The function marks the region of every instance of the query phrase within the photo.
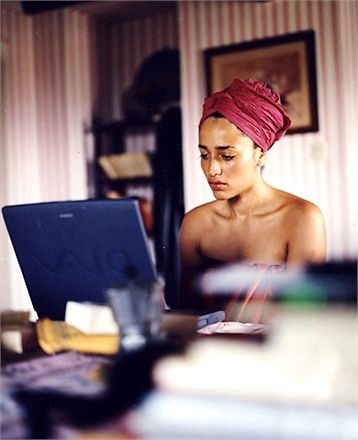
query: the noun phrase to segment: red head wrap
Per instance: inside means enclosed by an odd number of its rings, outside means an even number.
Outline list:
[[[280,139],[291,125],[291,120],[281,105],[279,94],[274,92],[263,83],[255,81],[249,79],[244,81],[236,78],[231,85],[223,90],[205,98],[202,117],[200,121],[199,128],[203,121],[215,112],[219,113],[238,128],[249,137],[260,147],[266,152],[271,148],[274,142]]]

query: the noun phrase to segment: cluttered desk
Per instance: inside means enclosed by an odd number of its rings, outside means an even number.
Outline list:
[[[358,403],[357,374],[356,263],[325,265],[297,272],[289,271],[261,278],[273,287],[275,294],[267,307],[268,322],[259,325],[228,320],[218,311],[211,322],[205,314],[166,312],[161,286],[151,260],[136,201],[66,202],[8,207],[4,215],[25,280],[39,319],[31,323],[26,312],[2,313],[2,393],[1,438],[79,438],[288,439],[356,439],[358,435],[357,407]],[[250,282],[253,272],[239,266],[233,265],[206,273],[201,281],[202,293],[223,296]]]

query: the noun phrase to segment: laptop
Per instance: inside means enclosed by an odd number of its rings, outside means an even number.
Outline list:
[[[102,303],[108,302],[105,293],[107,289],[126,284],[131,277],[140,282],[153,284],[157,279],[157,274],[151,253],[137,198],[126,198],[118,200],[93,200],[49,202],[8,206],[2,208],[3,217],[19,263],[33,306],[39,317],[47,317],[54,320],[64,320],[67,301]],[[224,319],[224,312],[198,313],[198,327]]]
[[[125,284],[130,276],[135,276],[138,281],[150,283],[156,281],[156,270],[150,253],[137,199],[124,199],[122,200],[94,200],[54,202],[8,206],[2,209],[3,215],[32,303],[39,317],[47,317],[60,320],[64,319],[66,303],[70,300],[103,303],[107,300],[104,293],[107,288]]]

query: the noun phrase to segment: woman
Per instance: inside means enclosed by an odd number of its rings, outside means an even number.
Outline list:
[[[326,240],[324,220],[318,207],[306,200],[272,187],[265,182],[261,172],[266,160],[266,154],[273,144],[284,135],[292,122],[281,105],[279,95],[273,92],[262,83],[249,80],[243,81],[236,79],[229,87],[206,98],[203,107],[203,113],[199,126],[199,149],[202,169],[214,195],[216,200],[195,208],[186,214],[182,223],[180,238],[182,269],[182,306],[195,306],[191,280],[200,272],[216,264],[232,262],[242,262],[267,266],[315,263],[324,261],[326,252]]]

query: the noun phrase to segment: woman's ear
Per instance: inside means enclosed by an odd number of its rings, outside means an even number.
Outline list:
[[[258,166],[260,166],[262,168],[265,166],[266,162],[266,154],[263,152],[262,151],[259,159]]]
[[[256,162],[257,166],[261,168],[265,166],[266,160],[266,155],[264,151],[259,147],[256,147],[255,150],[255,154]]]

